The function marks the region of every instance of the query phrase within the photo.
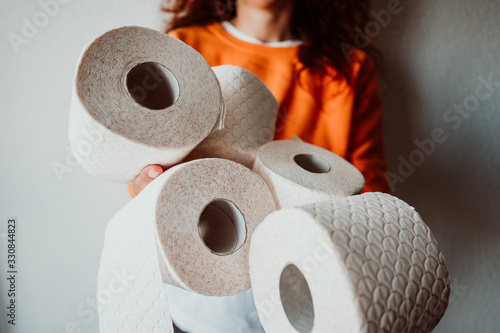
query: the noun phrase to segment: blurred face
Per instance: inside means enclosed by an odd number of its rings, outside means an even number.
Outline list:
[[[242,4],[252,7],[262,9],[282,8],[293,2],[295,0],[237,0],[237,4],[241,3]]]

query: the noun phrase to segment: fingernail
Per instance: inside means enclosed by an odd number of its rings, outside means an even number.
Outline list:
[[[148,176],[153,179],[159,176],[160,174],[160,173],[153,169],[151,169],[150,171],[149,169]]]

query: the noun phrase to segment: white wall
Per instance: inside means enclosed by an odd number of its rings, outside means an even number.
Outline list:
[[[111,28],[131,24],[158,28],[160,23],[157,0],[139,1],[125,0],[103,1],[61,0],[56,13],[15,51],[8,37],[11,32],[22,36],[23,16],[33,23],[33,16],[43,19],[42,8],[38,0],[10,1],[1,0],[0,4],[1,54],[0,96],[2,101],[0,128],[0,181],[0,236],[5,236],[7,219],[13,217],[18,220],[18,307],[16,326],[6,325],[3,309],[0,314],[0,332],[65,332],[76,326],[83,332],[97,332],[97,318],[89,305],[95,293],[95,281],[106,222],[129,200],[124,186],[104,182],[90,177],[68,157],[67,127],[72,75],[81,49],[96,36]],[[384,90],[386,143],[390,168],[394,174],[398,174],[399,158],[417,157],[415,139],[431,138],[433,130],[441,127],[448,140],[436,145],[435,151],[395,186],[394,194],[415,206],[432,229],[445,254],[453,282],[453,300],[436,332],[495,332],[500,323],[498,316],[500,257],[498,213],[500,151],[498,106],[500,102],[500,87],[494,87],[494,91],[454,130],[442,117],[453,104],[472,100],[480,76],[487,78],[492,72],[494,81],[500,82],[500,55],[498,27],[500,4],[497,0],[468,1],[464,0],[401,0],[402,9],[377,35],[377,43],[386,58],[386,74],[392,86]],[[1,309],[6,301],[4,274],[6,239],[1,237]],[[67,165],[66,172],[58,178],[53,165]],[[387,0],[376,1],[378,10],[387,8]]]

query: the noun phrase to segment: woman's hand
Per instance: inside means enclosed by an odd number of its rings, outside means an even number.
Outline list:
[[[164,170],[160,165],[156,165],[152,164],[145,167],[141,170],[140,174],[136,176],[132,184],[132,191],[137,195],[153,180],[161,174],[162,174]]]

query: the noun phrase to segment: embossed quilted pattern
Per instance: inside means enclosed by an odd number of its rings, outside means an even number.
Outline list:
[[[187,158],[187,160],[198,158],[217,157],[233,160],[251,168],[256,155],[256,150],[262,145],[273,139],[278,107],[278,103],[270,91],[260,79],[249,71],[237,66],[224,65],[212,68],[219,80],[226,109],[226,116],[223,129],[216,131],[211,134],[197,146]]]
[[[267,333],[295,333],[299,332],[318,333],[340,332],[345,333],[429,333],[436,326],[446,310],[450,290],[448,274],[441,251],[427,226],[413,207],[390,195],[379,193],[368,193],[295,207],[284,208],[269,215],[259,226],[253,235],[250,253],[250,272],[254,297],[260,320]],[[304,293],[297,275],[285,279],[291,279],[294,289],[282,289],[283,273],[292,264],[301,274],[309,296]]]
[[[158,332],[171,332],[172,328],[169,312],[160,272],[158,268],[158,259],[156,251],[156,242],[153,232],[154,228],[149,228],[144,225],[145,219],[140,215],[141,210],[136,209],[137,200],[133,200],[113,217],[106,228],[106,236],[98,276],[97,297],[100,332],[138,332],[143,333]],[[130,258],[136,258],[131,263]]]
[[[444,262],[444,258],[430,230],[413,207],[391,195],[379,193],[367,193],[361,195],[303,206],[300,208],[309,213],[330,232],[333,245],[343,260],[348,273],[358,296],[356,300],[363,322],[362,332],[389,332],[393,333],[412,332],[431,332],[445,312],[450,292],[448,272]]]

